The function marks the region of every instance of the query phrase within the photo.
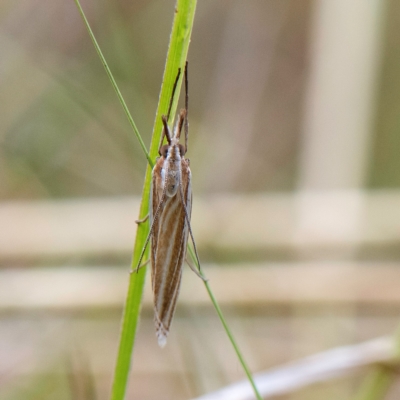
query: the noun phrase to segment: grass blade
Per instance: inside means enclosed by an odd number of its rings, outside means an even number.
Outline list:
[[[183,69],[186,61],[196,5],[196,0],[178,0],[175,9],[175,14],[160,96],[153,131],[150,153],[151,161],[156,157],[161,137],[162,127],[161,116],[167,113],[169,102],[178,68]],[[145,278],[145,268],[141,268],[140,273],[131,273],[128,292],[124,310],[119,347],[111,396],[111,400],[122,400],[125,395],[128,379],[132,352],[134,347],[135,336],[139,318],[140,306]],[[140,254],[148,233],[148,224],[142,224],[138,227],[132,260],[132,269],[136,268]],[[149,210],[149,196],[151,181],[151,163],[147,168],[140,210],[140,218],[146,217]],[[171,116],[175,115],[178,99],[176,95],[171,110]],[[179,93],[182,80],[180,80],[177,87],[177,93]]]

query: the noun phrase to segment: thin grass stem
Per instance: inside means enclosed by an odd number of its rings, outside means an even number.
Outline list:
[[[81,16],[87,29],[89,35],[108,76],[109,79],[114,89],[121,104],[131,126],[147,159],[150,165],[153,166],[153,162],[147,149],[144,143],[137,127],[131,115],[124,99],[120,91],[114,78],[102,52],[93,33],[86,17],[80,4],[79,0],[74,0]]]
[[[215,298],[208,281],[203,273],[198,262],[192,247],[188,245],[188,249],[193,262],[194,262],[201,277],[204,278],[203,281],[209,296],[227,335],[232,345],[242,367],[252,387],[257,400],[262,400],[261,394],[259,392],[256,385],[251,372],[233,335],[227,323],[220,307],[216,299]]]

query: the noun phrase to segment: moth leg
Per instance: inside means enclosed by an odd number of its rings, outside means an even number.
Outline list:
[[[201,273],[201,266],[197,250],[197,248],[192,231],[191,227],[190,220],[187,210],[184,200],[183,189],[181,180],[179,181],[180,195],[181,202],[184,212],[186,221],[187,221],[189,233],[192,241],[195,254],[198,266],[199,266],[199,270]]]
[[[188,265],[193,272],[201,279],[204,281],[202,282],[208,282],[208,278],[207,278],[199,273],[199,272],[194,265],[190,263],[188,257],[186,256],[185,260]]]
[[[150,260],[149,258],[148,260],[143,263],[134,269],[132,270],[131,268],[130,273],[130,274],[134,273],[138,273],[139,269],[140,269],[148,264],[149,264]]]
[[[149,212],[144,218],[135,220],[135,223],[139,225],[147,221],[149,217]]]

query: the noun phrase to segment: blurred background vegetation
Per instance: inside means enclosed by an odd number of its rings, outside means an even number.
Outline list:
[[[69,2],[50,2],[38,8],[36,2],[20,3],[2,4],[2,67],[1,95],[3,104],[1,161],[1,195],[3,199],[31,199],[140,194],[145,163],[101,65],[73,4]],[[194,182],[196,192],[239,191],[292,190],[295,180],[295,163],[300,131],[301,103],[307,64],[307,43],[310,2],[261,2],[251,7],[204,1],[199,6],[190,54],[190,80],[191,146],[193,169],[198,177]],[[172,19],[170,2],[105,2],[88,2],[85,8],[105,55],[126,99],[142,135],[149,142],[162,75]],[[215,110],[217,100],[221,102],[218,106],[227,113],[232,113],[232,108],[244,108],[248,100],[252,119],[250,129],[239,133],[233,132],[219,133],[216,126],[201,128],[215,121],[201,122]],[[210,176],[205,173],[230,163],[227,155],[240,158],[241,163],[235,171],[237,176]],[[221,73],[224,87],[218,82]]]
[[[190,157],[194,192],[193,228],[206,269],[238,272],[230,283],[215,275],[216,296],[219,292],[234,331],[254,372],[324,349],[392,333],[398,322],[400,298],[397,293],[400,234],[400,4],[394,0],[355,2],[320,0],[255,0],[251,2],[199,0],[189,54]],[[72,0],[1,1],[0,10],[0,225],[0,397],[7,399],[107,399],[115,360],[121,310],[128,280],[127,275],[146,163]],[[184,399],[210,391],[244,377],[210,306],[203,297],[192,299],[190,290],[202,290],[201,283],[188,276],[183,291],[170,343],[163,352],[157,348],[152,320],[151,295],[147,293],[134,357],[130,398],[142,399]],[[84,0],[81,4],[145,142],[149,145],[175,5],[174,0],[102,1]],[[356,390],[361,376],[314,387],[281,398],[290,399],[348,399]],[[257,268],[270,270],[269,281],[260,281]],[[246,292],[241,283],[244,279],[260,288]],[[290,270],[307,279],[290,282]],[[394,387],[387,398],[398,399],[400,388]]]

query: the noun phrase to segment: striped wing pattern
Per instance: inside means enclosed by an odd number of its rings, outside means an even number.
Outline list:
[[[166,197],[163,207],[159,212],[158,217],[154,224],[151,240],[151,255],[152,287],[154,295],[155,324],[159,346],[164,347],[175,309],[181,281],[183,261],[185,260],[188,236],[188,226],[180,197],[181,195],[179,189],[174,197]],[[162,196],[162,182],[161,169],[164,161],[160,158],[154,168],[153,173],[151,195],[150,220],[151,224]],[[189,218],[191,214],[192,197],[191,186],[191,174],[189,166],[189,160],[182,158],[181,163],[181,177],[184,199]]]

